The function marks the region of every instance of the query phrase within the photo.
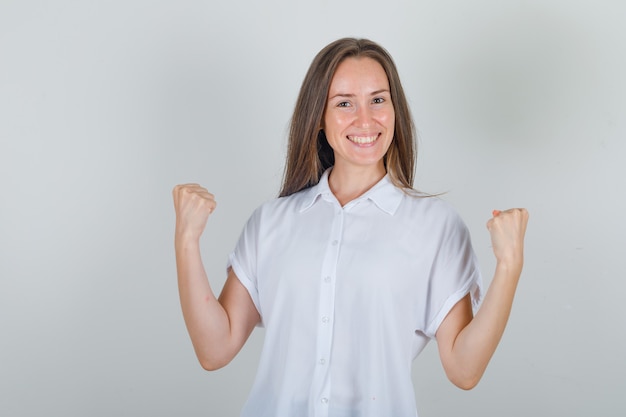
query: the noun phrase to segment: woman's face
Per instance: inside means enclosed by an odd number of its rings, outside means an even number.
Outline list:
[[[371,167],[384,172],[383,158],[391,143],[394,135],[395,115],[388,79],[382,66],[376,61],[370,58],[347,58],[339,65],[331,81],[323,123],[323,127],[329,144],[334,151],[335,161],[335,168],[358,167]]]

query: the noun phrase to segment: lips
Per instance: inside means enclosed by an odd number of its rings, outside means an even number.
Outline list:
[[[358,144],[370,144],[374,142],[379,136],[380,135],[368,136],[356,136],[348,135],[347,138],[352,142]]]

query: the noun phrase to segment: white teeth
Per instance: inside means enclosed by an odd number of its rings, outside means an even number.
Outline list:
[[[355,143],[362,144],[368,144],[374,142],[377,138],[379,136],[371,136],[367,137],[357,136],[348,136],[349,140]]]

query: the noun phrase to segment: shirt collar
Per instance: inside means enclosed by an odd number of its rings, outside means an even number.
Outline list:
[[[404,192],[393,184],[387,174],[382,179],[363,195],[349,203],[348,207],[364,200],[371,200],[378,208],[391,215],[394,215],[403,197]],[[317,185],[314,186],[304,191],[300,212],[304,212],[315,204],[321,197],[326,196],[336,199],[329,188],[328,180],[329,174],[332,168],[329,168],[324,172]]]

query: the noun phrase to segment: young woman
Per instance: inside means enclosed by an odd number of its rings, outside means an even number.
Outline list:
[[[326,46],[314,59],[304,80],[292,119],[285,175],[280,197],[259,207],[249,219],[229,260],[228,278],[218,299],[212,292],[201,261],[199,239],[216,204],[213,195],[197,184],[178,185],[173,191],[176,214],[175,246],[180,297],[185,321],[199,361],[206,370],[221,368],[234,358],[256,325],[265,327],[265,341],[255,384],[241,415],[246,416],[413,417],[417,415],[411,376],[411,363],[431,338],[436,338],[442,364],[451,382],[465,390],[477,385],[503,333],[523,265],[523,242],[528,216],[526,209],[497,210],[487,224],[497,262],[493,280],[483,299],[480,274],[466,226],[454,210],[439,198],[423,195],[412,188],[416,147],[412,120],[393,60],[383,48],[369,40],[341,39]]]

